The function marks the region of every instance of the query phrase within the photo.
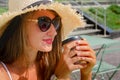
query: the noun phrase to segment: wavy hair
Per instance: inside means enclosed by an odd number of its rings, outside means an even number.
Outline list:
[[[27,60],[24,53],[25,53],[26,43],[27,39],[26,41],[26,36],[24,28],[26,23],[25,24],[25,19],[33,15],[35,11],[33,11],[31,12],[14,17],[10,22],[9,21],[7,27],[3,34],[0,38],[0,61],[5,62],[3,63],[11,64],[15,62],[19,57],[24,57],[22,58]],[[38,51],[36,59],[36,66],[38,70],[37,69],[38,73],[38,77],[39,75],[41,76],[43,80],[50,80],[50,76],[54,73],[55,69],[56,66],[58,62],[61,55],[62,48],[61,44],[62,46],[61,40],[62,42],[62,22],[60,26],[61,27],[57,30],[57,34],[54,40],[53,45],[52,51],[48,52],[42,52]],[[49,10],[49,11],[53,12],[53,13],[55,16],[59,16],[55,11]]]

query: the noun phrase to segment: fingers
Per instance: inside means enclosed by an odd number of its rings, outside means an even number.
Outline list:
[[[84,68],[88,66],[90,67],[91,66],[95,64],[95,63],[92,58],[84,57],[75,57],[71,59],[73,60],[72,61],[73,65],[72,63],[69,69],[73,71],[74,70]]]
[[[82,69],[83,72],[90,71],[91,71],[93,66],[96,62],[95,52],[92,50],[90,46],[86,40],[75,40],[77,41],[73,41],[68,43],[64,45],[63,46],[63,52],[62,56],[61,56],[59,61],[55,70],[55,74],[59,75],[63,74],[63,70],[64,72],[64,76],[62,76],[63,78],[66,74],[67,75],[72,71],[78,69]]]
[[[76,56],[83,57],[87,57],[96,58],[95,53],[95,52],[88,49],[89,50],[73,50],[71,51],[69,56],[72,57]]]
[[[76,56],[72,58],[71,59],[72,63],[75,64],[77,62],[79,62],[83,59],[80,57]]]
[[[93,51],[93,50],[87,41],[83,40],[79,41],[76,43],[78,44],[75,48],[76,50],[80,50],[87,51],[85,50]]]
[[[69,54],[70,51],[77,46],[77,41],[79,40],[75,40],[75,41],[70,42],[64,45],[63,46],[64,52],[65,54]]]
[[[80,57],[76,57],[78,56],[71,58],[71,63],[73,63],[69,66],[69,70],[72,71],[77,69],[84,68],[84,67],[85,66],[80,64],[82,60],[82,58]]]
[[[80,40],[76,42],[78,45],[88,45],[89,47],[89,43],[85,40]]]
[[[80,59],[89,63],[94,62],[93,59],[94,58],[85,57],[83,57]]]
[[[87,57],[92,58],[96,58],[95,53],[90,51],[79,51],[81,52],[77,55],[80,57]]]
[[[72,63],[76,65],[75,63],[77,62],[79,64],[84,64],[93,62],[94,64],[93,58],[85,57],[81,57],[75,56],[77,57],[73,57],[71,60]]]
[[[92,49],[86,40],[78,40],[70,42],[69,43],[64,45],[63,48],[64,48],[64,52],[63,52],[66,57],[64,58],[69,58],[65,60],[70,63],[68,65],[68,66],[70,70],[73,70],[83,68],[87,66],[87,65],[91,65],[91,66],[95,64],[96,62],[96,58],[94,50]]]
[[[94,59],[86,57],[82,57],[81,56],[80,61],[73,65],[74,66],[73,69],[75,70],[76,69],[80,69],[88,67],[91,68],[96,64],[96,59]],[[76,59],[74,62],[77,61]]]

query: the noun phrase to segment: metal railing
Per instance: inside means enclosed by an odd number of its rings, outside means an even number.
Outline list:
[[[107,27],[106,23],[107,25],[106,21],[107,23],[106,18],[106,7],[101,5],[100,3],[95,0],[92,0],[96,5],[103,8],[104,10],[103,17],[104,15],[103,23],[104,21],[104,36],[106,36],[106,25]],[[98,14],[98,10],[96,8],[96,15],[95,13],[96,19],[96,23],[97,21],[98,22],[97,18]],[[96,29],[97,27],[97,23],[96,24]]]
[[[76,2],[76,5],[74,5],[74,8],[79,8],[77,7],[81,8],[81,10],[86,7],[90,7],[88,8],[93,7],[97,7],[102,8],[103,8],[103,12],[101,12],[96,8],[95,11],[94,17],[95,23],[95,29],[98,29],[98,24],[97,26],[98,22],[99,22],[103,24],[104,28],[102,29],[104,30],[103,33],[106,38],[107,33],[106,29],[107,31],[107,26],[106,28],[107,24],[107,20],[106,22],[107,18],[106,14],[107,15],[106,9],[107,11],[106,7],[109,6],[106,4],[119,4],[120,2],[120,1],[116,0],[58,0],[59,1],[71,3],[71,2],[75,4]],[[101,19],[102,22],[99,21],[98,18],[98,13],[101,13],[103,17],[102,21]],[[82,13],[81,13],[82,15],[84,14]],[[57,0],[53,0],[56,1],[57,1]]]
[[[103,13],[99,11],[99,12],[97,8],[94,8],[95,9],[95,13],[94,16],[96,17],[94,19],[95,19],[95,29],[98,29],[97,24],[98,24],[98,19],[97,18],[98,18],[98,12],[100,13],[103,14],[103,24],[104,24],[104,36],[106,36],[106,27],[107,25],[106,24],[107,24],[107,21],[106,21],[106,6],[101,5],[100,3],[95,0],[90,0],[89,1],[87,0],[87,1],[83,1],[83,0],[80,1],[81,2],[81,8],[83,8],[84,5],[88,4],[88,3],[91,3],[92,6],[90,6],[91,7],[93,6],[93,7],[99,7],[99,8],[103,8],[104,9],[104,12]],[[88,7],[89,7],[89,6]]]
[[[76,3],[76,5],[74,5],[74,8],[80,8],[81,10],[84,9],[85,7],[89,7],[89,8],[93,6],[93,7],[99,7],[104,9],[104,12],[102,13],[103,15],[105,17],[103,18],[103,24],[104,24],[104,36],[106,36],[106,24],[108,24],[106,23],[106,6],[105,7],[95,0],[73,0],[71,1],[71,0],[65,0],[63,1],[61,0],[62,2],[71,3],[72,2],[72,3]],[[97,18],[98,18],[98,10],[97,9],[95,9],[95,13],[94,16],[96,17],[94,19],[95,19],[95,28],[96,30],[99,28],[97,26],[98,26],[98,19]],[[85,13],[83,13],[83,10],[81,14],[83,15]],[[99,12],[100,14],[101,12]],[[89,5],[92,5],[92,6]],[[60,0],[59,0],[60,1]],[[79,4],[78,3],[79,3]],[[78,5],[77,4],[78,4]]]

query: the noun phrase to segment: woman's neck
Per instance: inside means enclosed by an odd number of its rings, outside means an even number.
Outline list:
[[[25,50],[25,51],[24,55],[22,55],[11,65],[18,67],[18,69],[22,68],[23,69],[29,68],[33,66],[35,64],[37,55],[37,51],[35,50],[33,50],[29,48],[30,49]]]

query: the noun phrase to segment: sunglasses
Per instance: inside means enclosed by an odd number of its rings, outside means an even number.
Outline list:
[[[30,21],[34,21],[37,22],[39,27],[42,32],[46,32],[50,27],[52,23],[53,24],[56,30],[60,27],[61,23],[61,18],[57,16],[53,19],[51,20],[49,17],[45,16],[41,16],[43,17],[39,17],[37,18],[39,19],[35,20],[30,19]]]

